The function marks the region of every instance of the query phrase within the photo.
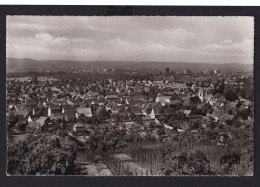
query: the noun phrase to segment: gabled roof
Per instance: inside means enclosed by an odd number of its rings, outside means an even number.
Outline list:
[[[23,118],[27,117],[29,113],[27,110],[22,110],[24,111],[15,111],[16,116],[23,116]]]
[[[166,102],[170,103],[170,100],[171,96],[157,96],[156,100],[159,102]]]
[[[86,101],[88,102],[87,103],[90,105],[94,103],[94,104],[98,104],[99,102],[99,100],[97,99],[90,99]]]
[[[214,110],[214,111],[211,115],[211,116],[220,118],[221,117],[224,115],[224,112],[220,110]]]
[[[116,104],[114,103],[109,103],[105,106],[108,108],[113,108],[111,107],[116,106]]]
[[[46,122],[47,119],[48,121],[48,117],[41,116],[36,122],[42,123],[40,122]]]
[[[27,127],[34,129],[36,129],[42,125],[38,122],[32,121],[33,122],[28,123]]]
[[[15,105],[18,110],[27,110],[27,108],[25,104],[19,104]]]
[[[77,108],[77,113],[82,114],[84,114],[86,116],[92,116],[92,113],[91,108]]]
[[[61,115],[56,115],[52,114],[50,117],[51,120],[62,120],[63,119],[63,115],[59,114]]]
[[[244,105],[241,105],[239,108],[240,112],[242,110],[246,110],[248,108]]]
[[[52,105],[50,106],[49,106],[52,111],[57,111],[61,110],[61,107],[57,105]]]
[[[131,106],[128,108],[131,113],[137,114],[141,114],[142,113],[140,108],[135,106]]]
[[[182,104],[183,103],[179,100],[171,100],[170,102],[170,106],[171,105],[177,106]]]
[[[155,105],[152,107],[152,111],[153,110],[155,115],[157,115],[161,114],[161,109],[159,105]]]
[[[76,104],[72,101],[68,100],[67,103],[69,105],[73,105]]]
[[[184,110],[184,114],[189,115],[191,112],[191,110]]]
[[[26,101],[26,105],[37,105],[37,103],[35,99],[27,99]]]
[[[122,111],[120,112],[125,111],[125,106],[124,105],[120,105],[118,106],[117,106],[119,111]]]
[[[201,87],[200,86],[198,92],[200,93],[204,93],[205,92],[203,88]]]
[[[165,106],[160,109],[162,109],[162,113],[165,115],[167,115],[174,114],[176,111],[175,110],[170,108],[166,106]]]
[[[80,106],[80,108],[88,108],[88,103],[81,103]]]
[[[104,111],[104,107],[100,106],[99,106],[95,112],[95,113],[93,114],[98,115],[102,112],[103,109]]]
[[[99,95],[98,94],[97,92],[90,91],[86,94],[91,97],[95,97]]]
[[[214,96],[211,94],[206,94],[204,97],[205,100],[209,100]]]
[[[85,128],[85,125],[82,123],[78,123],[74,125],[74,128]]]
[[[234,108],[236,108],[237,103],[233,102],[232,101],[229,105],[229,107]]]
[[[218,120],[225,122],[228,120],[233,120],[234,116],[235,115],[225,114]]]
[[[255,104],[251,101],[247,100],[243,103],[243,105],[248,106],[253,106]]]
[[[120,98],[116,95],[108,95],[104,98],[109,99],[118,99]]]
[[[64,99],[58,99],[60,100],[56,99],[53,99],[52,102],[54,105],[66,105],[67,103],[68,102]]]
[[[68,111],[65,113],[68,118],[70,119],[75,118],[75,112],[73,111]]]

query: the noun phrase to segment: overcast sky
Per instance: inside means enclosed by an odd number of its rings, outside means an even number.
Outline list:
[[[199,62],[220,63],[235,62],[249,64],[253,64],[254,22],[253,17],[175,17],[169,16],[165,17],[161,16],[112,17],[62,16],[7,16],[7,56],[18,58],[30,58],[38,60],[58,60],[101,61],[105,60],[112,61],[159,61],[182,62]]]

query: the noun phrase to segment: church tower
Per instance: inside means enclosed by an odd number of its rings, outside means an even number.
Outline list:
[[[203,102],[204,100],[204,89],[201,87],[200,86],[198,95],[201,101]]]

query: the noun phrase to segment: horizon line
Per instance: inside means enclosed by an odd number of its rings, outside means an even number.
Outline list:
[[[232,62],[195,62],[189,61],[191,62],[179,61],[141,61],[123,60],[90,60],[86,61],[82,60],[68,60],[64,59],[54,60],[48,59],[50,60],[40,60],[31,58],[23,57],[25,58],[10,57],[6,57],[6,61],[8,59],[16,59],[23,60],[25,59],[37,61],[41,62],[42,61],[63,61],[80,62],[128,62],[141,63],[148,62],[165,63],[192,63],[211,64],[235,64],[248,65],[252,65],[255,63],[250,63]]]

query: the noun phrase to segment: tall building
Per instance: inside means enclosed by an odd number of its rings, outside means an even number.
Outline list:
[[[166,68],[165,69],[165,74],[169,74],[169,67],[168,67]]]
[[[214,69],[214,74],[220,74],[222,72],[218,69],[216,69],[215,71]]]
[[[185,69],[184,74],[191,74],[191,70],[189,69]]]
[[[32,80],[35,84],[38,80],[37,76],[33,76],[35,77],[32,77]]]
[[[201,87],[200,86],[198,95],[201,101],[203,102],[204,100],[204,89]]]

